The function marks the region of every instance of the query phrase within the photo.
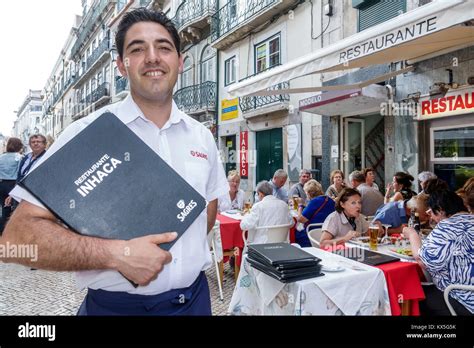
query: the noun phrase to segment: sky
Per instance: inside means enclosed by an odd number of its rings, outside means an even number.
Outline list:
[[[19,109],[30,89],[42,90],[67,39],[70,29],[73,25],[76,14],[82,14],[81,0],[24,0],[22,1],[8,1],[2,2],[2,8],[0,12],[0,30],[2,37],[0,44],[0,66],[1,70],[0,97],[0,133],[9,137],[16,115],[14,111]]]

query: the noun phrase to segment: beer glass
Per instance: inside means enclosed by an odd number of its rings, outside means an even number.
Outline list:
[[[370,250],[377,250],[378,238],[379,229],[378,225],[374,225],[370,224],[368,232],[369,232],[369,246]]]
[[[298,209],[298,200],[299,196],[295,195],[292,196],[293,204],[293,209],[297,211]]]

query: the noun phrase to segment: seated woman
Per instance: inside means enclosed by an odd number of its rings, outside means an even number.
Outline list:
[[[464,204],[468,209],[471,214],[473,214],[474,212],[474,177],[470,177],[465,183],[462,188],[455,192],[463,199]]]
[[[360,214],[361,208],[361,195],[357,190],[350,188],[344,188],[337,198],[335,207],[336,211],[330,214],[325,220],[322,228],[323,232],[321,236],[320,247],[323,248],[334,245],[341,244],[368,231],[369,224],[366,220],[364,215]]]
[[[243,190],[239,189],[241,177],[236,170],[232,170],[228,172],[229,194],[225,195],[226,196],[219,197],[218,202],[219,202],[218,209],[219,212],[223,212],[232,209],[237,209],[242,210],[244,205],[244,196],[245,194]]]
[[[385,197],[384,202],[385,203],[393,202],[398,201],[410,199],[412,197],[416,194],[411,188],[414,177],[409,174],[402,172],[398,172],[394,175],[392,183],[387,184]],[[394,192],[393,196],[391,196],[392,188]]]
[[[333,199],[334,200],[336,199],[338,195],[342,190],[346,186],[344,182],[344,173],[340,170],[333,170],[330,175],[330,180],[331,184],[326,191],[326,195]]]
[[[296,230],[295,238],[296,242],[302,247],[310,247],[311,244],[307,235],[306,228],[309,224],[318,223],[323,223],[327,216],[335,210],[335,202],[329,197],[324,195],[321,184],[313,179],[307,182],[303,188],[309,201],[307,206],[303,209],[302,201],[301,197],[299,200],[297,221],[304,224],[304,230]]]
[[[474,266],[474,249],[474,215],[468,213],[461,198],[454,192],[447,190],[433,192],[430,196],[428,202],[430,208],[428,212],[437,225],[422,244],[419,236],[413,228],[405,227],[403,231],[404,237],[409,238],[413,255],[421,267],[425,269],[431,275],[434,285],[424,286],[426,300],[419,303],[421,315],[451,315],[443,299],[443,291],[452,284],[474,285]],[[452,290],[450,294],[450,302],[457,314],[462,315],[474,315],[474,297],[472,292],[461,290]]]

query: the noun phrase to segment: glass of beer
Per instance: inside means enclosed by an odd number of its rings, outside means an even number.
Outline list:
[[[293,202],[293,209],[297,211],[298,209],[298,200],[299,196],[295,195],[292,196]]]
[[[377,250],[378,238],[379,229],[378,225],[372,225],[372,223],[369,227],[368,233],[369,235],[369,246],[370,250]]]

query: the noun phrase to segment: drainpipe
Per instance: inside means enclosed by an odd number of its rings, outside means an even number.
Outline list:
[[[388,116],[392,116],[392,108],[394,92],[393,88],[390,84],[386,84],[385,86],[387,89],[388,107]]]

